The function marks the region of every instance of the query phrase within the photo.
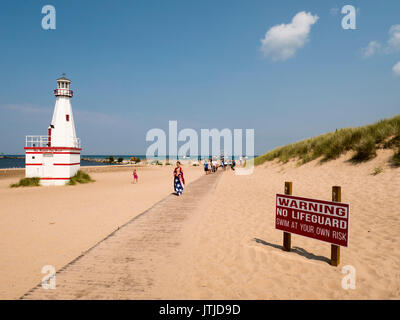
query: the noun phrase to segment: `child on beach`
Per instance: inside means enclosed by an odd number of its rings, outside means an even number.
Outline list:
[[[136,168],[133,172],[133,183],[135,183],[133,184],[138,183],[138,176],[136,170]]]

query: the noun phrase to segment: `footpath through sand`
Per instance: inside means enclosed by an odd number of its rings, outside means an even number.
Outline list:
[[[221,173],[204,176],[185,187],[183,196],[170,195],[108,236],[93,247],[56,272],[56,289],[43,289],[41,283],[21,297],[24,299],[153,299],[158,298],[157,293],[166,290],[162,287],[164,282],[163,269],[174,265],[179,246],[183,243],[185,226],[197,214],[201,214],[202,208],[208,202],[208,198],[216,186]]]

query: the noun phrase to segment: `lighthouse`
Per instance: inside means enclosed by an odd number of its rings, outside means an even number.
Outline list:
[[[47,135],[37,136],[26,136],[25,147],[25,167],[26,177],[39,177],[41,185],[63,185],[68,182],[71,177],[75,175],[80,168],[80,154],[81,152],[80,139],[76,137],[73,114],[70,100],[73,96],[72,90],[70,89],[71,81],[63,75],[61,78],[57,79],[57,87],[54,91],[56,99],[52,120],[48,128]]]

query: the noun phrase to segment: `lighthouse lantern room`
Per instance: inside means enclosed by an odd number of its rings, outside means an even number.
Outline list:
[[[41,185],[63,185],[69,181],[70,177],[74,176],[80,168],[80,155],[81,151],[80,140],[76,136],[74,121],[70,100],[74,94],[70,88],[71,81],[63,75],[61,78],[57,79],[57,89],[53,90],[56,97],[56,101],[52,120],[48,130],[48,134],[44,136],[26,136],[25,151],[25,167],[26,177],[40,177],[40,181]]]

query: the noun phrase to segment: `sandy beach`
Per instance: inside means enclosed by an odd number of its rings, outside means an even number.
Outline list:
[[[164,287],[172,289],[164,292],[163,298],[192,299],[400,299],[400,169],[390,168],[387,164],[392,151],[379,151],[378,157],[366,163],[355,165],[348,162],[350,154],[321,165],[316,160],[299,167],[293,161],[283,165],[273,161],[256,168],[254,174],[247,176],[236,176],[231,172],[226,172],[217,187],[208,210],[197,217],[197,221],[192,225],[189,239],[182,248],[180,255],[181,266],[187,271],[178,277],[165,277],[172,282]],[[341,263],[339,267],[333,267],[329,264],[331,244],[292,234],[292,252],[288,253],[281,250],[282,242],[282,232],[275,229],[275,193],[283,193],[284,181],[293,181],[293,195],[331,200],[331,187],[339,184],[342,188],[342,201],[350,204],[350,225],[349,248],[341,248]],[[353,265],[356,271],[356,289],[344,290],[341,285],[343,277],[342,266]],[[375,176],[371,174],[376,167],[383,167],[383,172]],[[171,286],[174,281],[180,285]]]
[[[187,217],[176,214],[167,217],[155,214],[144,216],[128,228],[122,227],[111,240],[107,238],[101,248],[71,267],[74,272],[93,271],[101,264],[97,272],[107,272],[107,260],[123,270],[131,270],[132,275],[125,275],[122,293],[112,286],[120,286],[121,274],[107,274],[110,286],[106,291],[106,298],[185,299],[400,299],[400,291],[400,169],[391,168],[387,163],[392,151],[379,151],[376,159],[357,165],[349,163],[350,153],[322,165],[316,160],[299,167],[294,161],[283,165],[273,161],[257,167],[252,175],[237,177],[231,169],[217,173],[218,177],[195,211],[192,207]],[[76,187],[12,189],[7,188],[9,180],[0,180],[0,194],[2,211],[0,228],[3,236],[0,249],[2,253],[0,290],[2,298],[17,298],[39,283],[43,276],[40,272],[43,264],[52,264],[60,268],[124,223],[171,193],[171,167],[142,169],[140,185],[131,185],[129,171],[93,172],[96,183]],[[350,204],[350,225],[349,248],[341,248],[341,263],[339,267],[329,265],[330,244],[292,234],[292,252],[282,252],[282,232],[275,229],[275,194],[283,192],[284,181],[293,181],[293,195],[330,200],[332,185],[342,186],[342,201]],[[81,290],[80,298],[96,298],[95,290],[84,290],[88,284],[71,275],[68,268],[60,280],[64,286],[73,286]],[[352,265],[356,271],[356,289],[342,289],[342,267]],[[200,167],[185,167],[186,180],[192,181],[204,174]],[[140,280],[140,290],[135,290],[138,284],[128,279],[136,275],[133,270],[145,272],[146,277]],[[141,250],[124,252],[125,243]],[[182,202],[182,215],[189,209],[188,205]],[[377,167],[383,168],[382,172],[376,175],[372,174]],[[173,200],[175,209],[181,199],[177,197]],[[207,190],[204,177],[202,191]],[[184,194],[182,200],[191,199]],[[193,198],[194,191],[188,191]],[[155,210],[163,209],[161,204]]]
[[[42,280],[44,276],[41,272],[43,265],[53,265],[57,270],[75,258],[119,227],[157,202],[173,192],[172,166],[153,166],[137,168],[140,183],[132,184],[132,168],[119,166],[85,168],[97,182],[82,185],[55,187],[8,188],[10,184],[18,181],[19,175],[0,179],[0,251],[1,255],[0,266],[0,299],[13,299],[18,298]],[[203,174],[201,168],[186,165],[184,169],[186,182],[191,183]],[[19,170],[21,176],[24,170]]]

